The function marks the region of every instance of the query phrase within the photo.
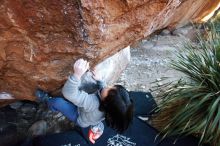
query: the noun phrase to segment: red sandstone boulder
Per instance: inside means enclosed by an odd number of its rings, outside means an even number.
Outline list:
[[[59,89],[65,81],[67,76],[71,73],[71,64],[77,59],[81,57],[89,60],[93,66],[101,61],[117,52],[123,48],[149,35],[155,31],[167,27],[173,28],[177,26],[182,25],[194,20],[198,21],[216,7],[220,0],[126,0],[31,0],[0,0],[0,54],[0,92],[4,92],[12,94],[17,99],[25,99],[34,100],[33,94],[37,86],[48,91],[55,91]]]

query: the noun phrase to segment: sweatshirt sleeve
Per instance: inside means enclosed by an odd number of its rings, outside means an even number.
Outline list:
[[[106,82],[101,80],[97,80],[97,83],[98,89],[102,89],[106,87],[107,86]]]
[[[83,107],[86,111],[89,111],[93,109],[96,105],[96,100],[92,99],[96,96],[92,96],[92,95],[85,92],[81,90],[79,90],[80,82],[80,81],[76,79],[72,74],[68,79],[64,85],[64,87],[62,89],[63,96],[68,100],[74,104],[79,107]]]

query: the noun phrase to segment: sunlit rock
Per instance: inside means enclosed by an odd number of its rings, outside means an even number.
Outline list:
[[[185,24],[194,20],[199,21],[219,4],[218,0],[125,0],[47,0],[39,0],[35,1],[25,0],[0,0],[0,54],[0,92],[8,93],[17,99],[22,99],[35,100],[34,92],[37,87],[50,92],[54,92],[60,89],[64,83],[67,77],[72,71],[72,64],[77,59],[82,57],[90,61],[92,67],[126,47],[143,38],[148,36],[157,30],[165,28],[171,29]]]

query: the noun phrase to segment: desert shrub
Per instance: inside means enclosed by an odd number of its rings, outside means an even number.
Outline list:
[[[169,136],[177,135],[182,136],[194,134],[198,135],[200,139],[200,145],[203,143],[210,143],[216,146],[220,146],[220,33],[217,31],[220,27],[216,25],[212,25],[210,28],[210,32],[207,33],[205,37],[199,36],[199,40],[198,45],[190,42],[185,43],[183,48],[184,52],[177,55],[177,60],[172,61],[171,65],[175,69],[179,71],[185,75],[185,77],[181,79],[166,90],[163,94],[164,100],[159,106],[160,111],[164,111],[163,112],[161,119],[166,119],[167,121],[166,125],[162,131],[164,137]]]

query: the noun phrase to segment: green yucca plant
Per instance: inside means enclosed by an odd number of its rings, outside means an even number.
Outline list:
[[[184,53],[178,54],[177,60],[171,63],[173,68],[185,74],[185,77],[172,86],[167,89],[163,94],[164,100],[159,107],[160,111],[164,112],[160,118],[167,122],[165,127],[164,125],[162,132],[164,136],[169,136],[176,135],[183,136],[192,134],[196,134],[200,137],[200,141],[199,146],[203,143],[210,143],[216,146],[220,146],[220,34],[216,32],[216,27],[212,27],[211,32],[207,33],[206,37],[204,38],[200,36],[199,39],[199,43],[195,45],[195,44],[189,42],[184,44]]]
[[[217,34],[218,33],[220,33],[220,9],[219,7],[217,11],[215,11],[215,12],[211,20],[210,18],[207,23],[206,21],[206,25],[208,28],[212,28],[213,24],[215,26]]]

